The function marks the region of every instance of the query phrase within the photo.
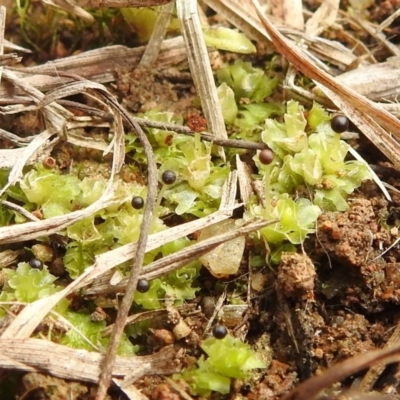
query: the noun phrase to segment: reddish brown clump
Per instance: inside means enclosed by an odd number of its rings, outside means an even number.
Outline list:
[[[192,131],[196,132],[200,132],[205,131],[207,127],[207,123],[206,119],[201,116],[197,114],[190,114],[187,119],[187,125]]]

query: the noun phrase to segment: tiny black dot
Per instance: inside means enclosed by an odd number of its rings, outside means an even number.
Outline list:
[[[144,201],[142,197],[138,196],[134,196],[132,199],[131,204],[133,208],[138,210],[144,207]]]
[[[164,171],[161,178],[162,178],[162,182],[169,185],[174,183],[176,180],[176,175],[174,171],[170,170],[165,170],[167,171]]]
[[[148,280],[144,278],[142,278],[138,280],[137,285],[137,291],[141,293],[146,293],[150,288],[150,284]]]
[[[213,336],[218,339],[222,339],[226,336],[228,332],[226,327],[224,325],[218,324],[214,326],[212,332]]]
[[[35,258],[31,258],[33,259],[30,259],[29,264],[31,268],[33,268],[37,269],[42,267],[42,262],[39,260]]]
[[[348,130],[349,126],[349,121],[347,117],[343,115],[335,115],[331,120],[331,127],[334,132],[338,133],[342,133]]]
[[[267,165],[272,163],[274,158],[274,154],[272,150],[268,149],[264,149],[260,151],[259,155],[259,159],[261,163]]]

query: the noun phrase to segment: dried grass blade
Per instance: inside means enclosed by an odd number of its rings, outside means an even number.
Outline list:
[[[324,389],[331,387],[331,385],[344,379],[364,369],[377,364],[387,364],[400,361],[400,342],[392,347],[380,350],[367,352],[367,353],[358,355],[333,366],[320,375],[311,378],[300,384],[288,394],[281,400],[311,400],[315,399],[319,392]]]
[[[102,354],[79,349],[73,349],[48,341],[37,339],[0,339],[0,368],[10,369],[24,371],[32,371],[37,372],[37,370],[48,373],[54,376],[65,379],[78,380],[96,383],[99,378],[103,356]],[[137,378],[147,375],[157,375],[170,374],[177,372],[178,368],[173,362],[175,355],[175,350],[171,347],[167,347],[162,350],[150,356],[125,357],[117,357],[112,376],[121,377],[137,372]]]
[[[47,124],[61,134],[63,131],[65,126],[66,120],[73,118],[73,114],[58,104],[54,103],[43,108],[43,113],[45,117]],[[25,94],[29,96],[36,105],[43,99],[45,95],[40,91],[29,84],[25,82],[20,78],[12,71],[8,69],[4,69],[3,76],[8,80],[14,85],[22,90]]]
[[[23,169],[27,163],[29,159],[36,156],[38,157],[37,153],[40,153],[42,147],[47,147],[46,145],[52,136],[56,135],[56,130],[48,129],[37,135],[23,151],[20,155],[20,157],[13,166],[9,174],[7,183],[0,191],[0,196],[2,196],[8,188],[16,183],[23,173]],[[55,145],[55,142],[52,143]]]
[[[400,170],[400,144],[392,135],[387,132],[368,114],[359,110],[351,105],[346,99],[336,93],[317,83],[317,85],[332,102],[349,118],[380,151],[392,162],[395,167]]]
[[[5,40],[4,36],[6,19],[6,9],[4,6],[0,6],[0,56],[3,55],[4,49],[4,40]],[[4,67],[0,66],[0,83],[1,81],[3,68]]]
[[[145,267],[140,275],[148,279],[155,279],[173,271],[190,262],[211,250],[217,246],[225,242],[249,233],[263,228],[271,224],[278,222],[277,220],[268,221],[264,220],[252,221],[231,231],[221,234],[215,236],[206,240],[199,242],[154,262]],[[119,290],[126,285],[126,280],[117,284]]]
[[[140,61],[139,66],[145,67],[149,67],[154,64],[158,57],[164,39],[167,31],[168,26],[171,20],[173,11],[175,6],[174,2],[170,2],[161,6],[159,10],[159,14],[156,21],[155,26],[149,41],[146,46],[144,53]]]
[[[72,212],[66,215],[59,216],[39,221],[13,225],[0,228],[0,243],[2,244],[13,243],[36,239],[43,236],[47,236],[56,233],[81,220],[88,217],[102,209],[115,204],[115,202],[112,198],[111,193],[104,193],[102,197],[90,206],[82,210]]]
[[[77,16],[90,23],[90,22],[94,22],[94,18],[91,14],[80,7],[79,7],[71,0],[42,0],[43,3],[56,7],[58,7],[68,12]]]
[[[212,134],[219,138],[224,139],[228,138],[221,108],[219,101],[208,54],[197,10],[197,1],[193,0],[177,0],[177,12],[181,25],[181,29],[187,48],[189,64],[192,77],[199,95],[203,111],[208,123],[209,128]],[[221,156],[224,154],[221,149]]]
[[[25,148],[16,148],[14,149],[0,149],[0,168],[12,169],[24,155],[25,151]],[[30,165],[41,160],[46,157],[50,155],[51,151],[54,146],[58,141],[58,138],[52,139],[54,140],[44,142],[41,147],[40,152],[36,152],[28,159],[26,164]]]
[[[306,24],[306,34],[313,35],[318,35],[322,33],[326,28],[334,24],[336,19],[339,8],[340,0],[324,0],[317,10],[313,14]]]

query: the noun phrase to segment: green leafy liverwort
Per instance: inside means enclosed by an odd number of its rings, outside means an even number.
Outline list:
[[[262,235],[268,243],[278,245],[286,240],[294,244],[299,244],[303,242],[308,234],[313,233],[316,220],[323,210],[333,210],[344,211],[348,208],[347,195],[351,193],[360,185],[363,180],[370,178],[370,174],[366,163],[358,161],[345,161],[349,145],[340,139],[340,135],[332,131],[329,122],[329,116],[320,105],[314,104],[306,120],[303,109],[296,101],[288,101],[287,110],[281,123],[273,119],[267,119],[262,134],[262,139],[275,153],[274,162],[268,165],[262,164],[255,155],[254,159],[259,169],[259,174],[263,184],[265,193],[265,199],[264,204],[260,204],[255,201],[250,204],[250,215],[262,216],[267,219],[279,218],[279,222],[261,230]]]
[[[286,105],[286,112],[277,104],[266,100],[272,94],[278,82],[276,78],[269,77],[261,70],[241,61],[218,70],[217,76],[220,84],[218,91],[225,121],[233,130],[233,137],[250,140],[263,140],[275,154],[272,163],[260,162],[258,153],[254,158],[258,171],[258,178],[262,183],[264,190],[264,198],[260,201],[254,197],[248,206],[246,217],[260,216],[266,219],[280,219],[277,223],[260,230],[262,236],[270,245],[296,249],[283,243],[288,242],[293,245],[302,244],[308,234],[314,233],[315,222],[323,210],[344,211],[348,208],[347,196],[365,180],[371,178],[366,163],[358,161],[345,161],[349,147],[330,126],[331,117],[319,104],[315,103],[306,118],[302,107],[295,101],[289,101]],[[282,118],[270,118],[272,114],[282,115]]]
[[[213,391],[225,394],[229,393],[232,379],[240,378],[245,379],[249,378],[251,370],[259,368],[266,368],[266,364],[250,346],[244,343],[239,339],[228,335],[222,339],[210,338],[206,339],[201,345],[202,350],[207,354],[207,358],[201,356],[196,365],[186,370],[180,375],[175,376],[176,379],[183,379],[191,384],[193,394],[207,396]]]

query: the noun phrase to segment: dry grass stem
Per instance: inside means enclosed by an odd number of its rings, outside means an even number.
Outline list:
[[[63,71],[72,74],[79,74],[80,77],[99,83],[105,83],[114,81],[117,75],[116,71],[128,70],[138,65],[145,49],[145,46],[134,48],[130,48],[120,45],[116,45],[93,50],[91,50],[80,54],[50,61],[42,65],[27,68],[21,67],[13,69],[14,73],[18,76],[22,85],[27,84],[32,86],[42,91],[47,91],[51,89],[57,88],[61,85],[75,80],[72,78],[57,76],[57,71]],[[166,40],[162,44],[157,62],[157,66],[162,68],[180,63],[186,60],[186,52],[183,38],[181,36]],[[0,96],[3,98],[10,98],[5,89],[0,86]],[[25,93],[23,89],[17,87],[15,95],[20,95]],[[56,75],[48,76],[49,72]]]
[[[174,2],[170,2],[161,6],[159,10],[159,14],[156,21],[155,26],[149,41],[146,46],[146,48],[140,61],[139,66],[145,67],[149,67],[155,64],[160,52],[163,41],[164,41],[168,26],[171,20],[174,7]]]
[[[253,231],[258,230],[266,226],[277,222],[277,220],[269,221],[262,220],[250,222],[229,232],[221,234],[195,244],[151,263],[142,270],[139,276],[150,280],[158,278],[178,269],[196,259],[219,245],[235,238],[249,233]],[[110,285],[109,281],[104,282],[100,285],[93,284],[88,290],[84,290],[86,295],[94,295],[110,293],[123,293],[127,284],[127,279],[125,279],[114,285]]]
[[[60,378],[97,383],[99,379],[103,358],[102,354],[79,349],[74,349],[47,341],[39,339],[6,339],[0,338],[0,368],[35,372],[39,370]],[[122,377],[134,373],[136,380],[147,375],[169,375],[177,372],[180,366],[174,363],[176,352],[173,347],[164,347],[160,352],[148,356],[126,357],[117,357],[112,373],[113,377]]]
[[[129,400],[149,400],[149,398],[145,395],[133,385],[127,386],[129,387],[124,387],[122,379],[114,378],[112,379],[113,383],[120,388],[125,395],[126,395]]]
[[[336,20],[337,16],[339,10],[340,0],[324,0],[317,10],[313,14],[309,20],[308,18],[305,28],[305,33],[311,35],[320,35],[324,30],[333,25]]]
[[[220,104],[218,98],[214,78],[197,11],[197,2],[194,0],[177,0],[177,11],[183,37],[187,47],[189,64],[192,77],[202,105],[203,112],[207,120],[208,126],[212,134],[217,138],[224,139],[228,138]],[[223,150],[220,155],[224,157]]]
[[[358,388],[361,392],[368,392],[372,390],[375,384],[386,367],[386,365],[382,364],[378,364],[370,367],[369,369],[362,379]],[[384,349],[390,348],[400,342],[400,324],[397,324],[393,332],[388,341],[384,344]]]
[[[244,205],[245,204],[249,204],[250,197],[253,193],[252,185],[252,175],[251,177],[252,172],[250,167],[244,162],[240,159],[239,155],[236,155],[236,165],[238,176],[239,187],[240,193],[240,197]]]
[[[6,19],[6,8],[2,6],[0,6],[0,61],[2,60],[4,49],[4,40],[5,40],[4,36]],[[1,82],[3,67],[0,63],[0,82]]]
[[[393,13],[379,25],[376,31],[379,32],[387,28],[399,17],[400,17],[400,8],[396,10]]]
[[[73,14],[77,16],[90,23],[90,22],[94,22],[94,18],[91,14],[75,4],[76,3],[72,0],[42,0],[43,3],[53,6],[61,8],[69,13]]]
[[[395,56],[400,56],[400,49],[394,44],[389,41],[384,34],[380,31],[373,25],[365,21],[361,18],[357,16],[352,18],[354,23],[358,24],[361,27],[379,43]]]
[[[301,383],[293,390],[283,397],[283,400],[314,400],[320,391],[330,388],[334,383],[339,382],[348,377],[368,367],[379,364],[388,364],[400,361],[400,345],[398,342],[397,344],[385,349],[367,352],[348,359],[330,368],[322,374],[311,378]]]

